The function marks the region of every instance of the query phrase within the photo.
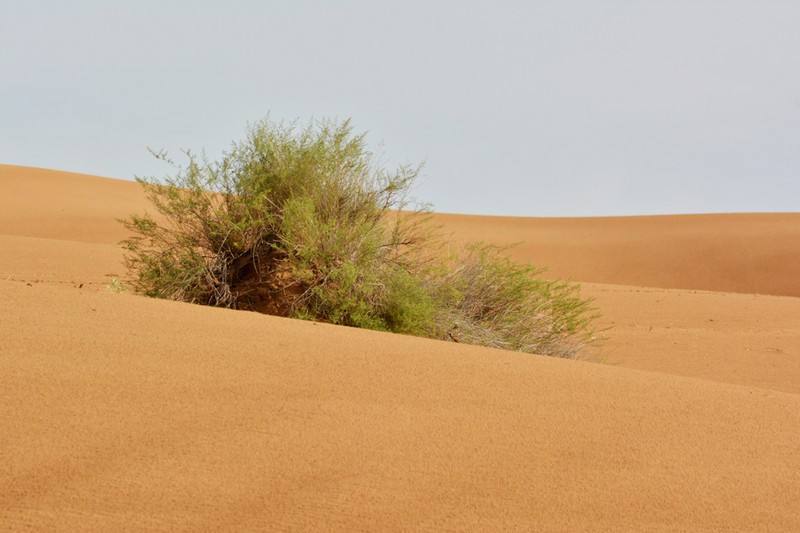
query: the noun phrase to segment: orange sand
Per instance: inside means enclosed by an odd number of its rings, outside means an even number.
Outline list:
[[[607,342],[582,361],[567,361],[116,294],[105,289],[112,277],[123,274],[117,242],[125,233],[113,220],[146,206],[136,184],[53,171],[0,165],[0,417],[0,527],[11,530],[220,530],[300,529],[353,530],[696,531],[799,531],[800,519],[800,300],[797,296],[800,215],[744,215],[594,219],[515,219],[441,216],[457,237],[489,238],[495,242],[522,241],[517,257],[550,265],[552,272],[586,282],[584,292],[595,297],[609,331]],[[782,294],[765,297],[712,290]]]
[[[578,281],[641,286],[800,296],[800,274],[797,267],[800,248],[800,213],[732,214],[575,218],[533,218],[438,215],[438,219],[459,241],[482,240],[499,244],[518,244],[510,253],[518,259],[546,266],[554,276]]]

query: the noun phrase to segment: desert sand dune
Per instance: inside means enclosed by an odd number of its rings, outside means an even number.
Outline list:
[[[554,276],[577,281],[655,287],[800,296],[800,277],[796,260],[800,252],[800,213],[630,217],[550,218],[495,217],[438,214],[437,219],[456,241],[481,240],[498,244],[518,244],[510,253],[518,259],[547,267]],[[138,185],[131,182],[57,171],[7,165],[0,166],[0,234],[93,242],[116,243],[125,237],[125,232],[115,219],[146,210],[148,205]]]
[[[594,298],[602,314],[600,328],[611,328],[602,334],[607,338],[598,346],[588,350],[582,355],[586,359],[616,365],[783,391],[800,393],[800,298],[648,288],[585,283],[581,288],[585,295]],[[35,284],[43,283],[92,290],[108,291],[114,278],[123,278],[125,274],[119,246],[110,244],[0,235],[0,280],[13,280]]]
[[[0,234],[0,280],[10,280],[34,283],[44,282],[77,286],[82,284],[88,287],[102,288],[111,282],[114,277],[122,277],[125,273],[122,254],[120,247],[110,244]]]
[[[69,173],[0,165],[0,466],[0,525],[11,530],[174,530],[335,529],[613,531],[799,531],[800,516],[800,298],[673,289],[679,287],[796,294],[789,266],[800,252],[800,215],[749,215],[600,219],[518,219],[439,216],[459,240],[469,236],[496,242],[525,241],[514,253],[583,282],[584,293],[596,298],[609,339],[587,357],[606,363],[567,361],[116,294],[106,289],[112,278],[123,273],[118,241],[126,235],[115,219],[147,208],[137,184]],[[705,257],[702,269],[690,261]]]
[[[796,531],[800,521],[800,396],[593,364],[547,358],[135,297],[13,282],[0,282],[3,317],[0,387],[3,460],[0,467],[0,522],[14,529],[178,530],[335,529],[611,531]]]
[[[579,281],[653,287],[800,296],[797,258],[800,253],[800,213],[749,214],[628,217],[548,218],[496,217],[437,214],[436,219],[456,241],[480,240],[502,245],[517,244],[509,252],[518,259],[547,267],[554,276]],[[0,165],[0,234],[93,242],[116,243],[126,235],[115,219],[148,209],[148,205],[138,185],[131,182],[36,168]]]
[[[593,297],[602,313],[601,326],[610,327],[605,333],[606,340],[590,354],[591,358],[610,364],[796,393],[800,393],[800,298],[648,288],[593,284],[583,284],[583,294]]]
[[[598,278],[632,284],[692,285],[701,281],[704,274],[727,276],[735,291],[745,291],[749,286],[778,281],[782,292],[790,293],[800,274],[795,272],[800,248],[800,214],[752,215],[744,214],[679,217],[624,217],[608,219],[546,219],[436,215],[461,241],[471,237],[502,244],[522,241],[512,252],[521,260],[550,266],[552,272],[586,281]],[[586,356],[612,364],[792,392],[800,389],[800,300],[658,289],[583,282],[584,293],[597,299],[604,326],[612,327],[603,346]],[[127,235],[116,219],[149,208],[139,186],[130,182],[58,171],[0,165],[0,208],[0,244],[6,252],[0,256],[0,279],[47,282],[99,290],[124,273],[118,241]],[[672,249],[682,243],[697,256],[718,246],[720,235],[740,242],[728,252],[689,263],[690,253],[674,249],[672,259],[663,257],[665,233],[673,234]],[[771,247],[774,264],[758,265],[758,251]],[[788,282],[774,273],[788,269],[791,276]],[[617,254],[620,243],[628,249],[627,256]],[[757,250],[734,254],[742,245]],[[718,280],[711,279],[705,289],[711,289]],[[762,226],[752,226],[752,220],[761,220]],[[600,230],[591,229],[596,221]]]
[[[800,213],[783,214],[737,214],[572,218],[538,218],[437,215],[439,221],[458,241],[479,240],[505,245],[516,244],[509,252],[518,259],[544,266],[556,277],[588,282],[656,287],[800,296],[800,278],[797,258],[800,254]]]
[[[115,244],[126,237],[126,231],[115,219],[147,209],[147,202],[138,185],[134,182],[43,169],[5,165],[0,166],[0,234],[89,242]]]

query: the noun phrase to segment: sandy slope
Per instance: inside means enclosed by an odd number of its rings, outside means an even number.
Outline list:
[[[606,344],[592,356],[609,364],[564,361],[113,294],[104,287],[122,272],[117,241],[125,235],[113,219],[146,207],[136,184],[72,174],[0,165],[0,525],[13,529],[306,529],[511,529],[557,531],[798,531],[800,520],[800,298],[587,283],[583,290],[595,297],[610,330]],[[516,252],[529,261],[535,251],[563,274],[630,284],[717,288],[690,259],[730,241],[749,253],[707,253],[706,269],[718,269],[730,290],[794,294],[783,264],[799,255],[798,215],[737,215],[663,218],[520,220],[443,216],[457,236],[526,241]],[[666,241],[673,252],[653,262]]]
[[[134,297],[15,282],[0,282],[0,305],[4,311],[0,363],[0,450],[0,522],[14,529],[236,529],[454,529],[572,531],[796,531],[800,523],[800,396],[578,362],[573,362]]]
[[[512,252],[517,258],[548,267],[555,276],[579,281],[643,286],[800,296],[800,278],[797,258],[800,253],[800,213],[636,217],[580,218],[534,218],[437,215],[437,219],[457,241],[480,240],[501,244],[520,243]],[[5,165],[0,165],[0,234],[18,235],[94,242],[115,243],[126,235],[115,219],[147,208],[147,203],[135,183],[62,172]]]
[[[109,284],[114,277],[124,276],[125,272],[120,249],[117,245],[102,243],[89,243],[65,240],[0,234],[0,280],[13,280],[34,283],[44,282],[48,283],[101,288]]]
[[[438,215],[439,219],[457,240],[481,240],[501,244],[518,244],[510,253],[519,259],[545,266],[557,277],[589,282],[658,287],[800,296],[798,257],[800,253],[800,213],[785,214],[732,214],[583,218],[533,218]]]
[[[147,203],[137,183],[43,169],[5,165],[0,166],[0,234],[115,244],[127,235],[116,219],[146,209]]]
[[[585,354],[586,358],[615,365],[703,378],[712,380],[800,393],[800,298],[704,292],[595,284],[583,284],[583,293],[596,299],[596,305],[602,312],[601,327],[611,327],[603,334],[608,338],[603,344]],[[43,283],[92,290],[107,290],[113,278],[124,276],[119,247],[112,244],[0,235],[0,280],[14,280],[35,284]]]
[[[792,392],[800,394],[800,298],[647,288],[592,284],[583,284],[583,293],[596,298],[596,304],[602,311],[602,325],[612,328],[605,333],[607,340],[590,356],[609,364]]]
[[[732,290],[742,292],[755,285],[780,281],[775,292],[792,294],[793,282],[800,282],[796,258],[800,256],[800,214],[677,217],[636,217],[605,219],[531,219],[437,215],[459,239],[469,235],[494,242],[522,242],[514,251],[520,259],[554,266],[551,270],[585,281],[596,279],[631,284],[641,284],[713,287],[713,282],[703,286],[705,272],[725,274]],[[682,290],[667,290],[584,283],[584,293],[597,299],[604,325],[610,327],[605,345],[588,356],[611,364],[798,393],[800,383],[800,299],[731,295]],[[0,212],[0,279],[49,282],[88,289],[105,287],[112,278],[124,275],[117,242],[126,236],[116,219],[148,207],[136,183],[55,171],[0,165]],[[734,243],[729,254],[708,254],[722,242]],[[663,258],[665,238],[674,257]],[[759,263],[767,256],[775,257],[774,264]],[[774,275],[788,267],[789,278]],[[732,253],[746,246],[747,253]],[[761,220],[762,226],[753,226],[753,220]],[[619,256],[621,246],[627,253]]]

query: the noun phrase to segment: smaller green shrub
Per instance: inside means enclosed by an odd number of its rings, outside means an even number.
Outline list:
[[[501,248],[479,243],[467,247],[465,254],[456,259],[454,267],[443,272],[434,284],[434,292],[438,298],[437,333],[439,337],[467,343],[518,351],[562,357],[573,357],[584,346],[596,340],[592,324],[595,317],[590,301],[581,298],[579,285],[566,282],[542,279],[543,270],[515,263],[506,257]]]
[[[120,279],[116,277],[112,277],[111,281],[106,287],[110,292],[117,293],[122,293],[128,291],[124,283]]]

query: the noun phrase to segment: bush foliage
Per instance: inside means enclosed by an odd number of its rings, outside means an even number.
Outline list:
[[[427,208],[411,207],[407,197],[419,168],[406,166],[390,172],[380,167],[366,147],[364,136],[354,134],[349,122],[321,122],[302,128],[263,121],[251,127],[243,141],[237,143],[216,162],[187,152],[188,164],[178,167],[161,152],[156,156],[174,165],[172,177],[139,179],[157,214],[134,215],[123,221],[133,236],[123,242],[132,289],[149,296],[429,337],[570,358],[593,337],[590,302],[580,298],[577,285],[543,279],[539,270],[509,261],[500,249],[476,244],[453,256],[444,256]]]

